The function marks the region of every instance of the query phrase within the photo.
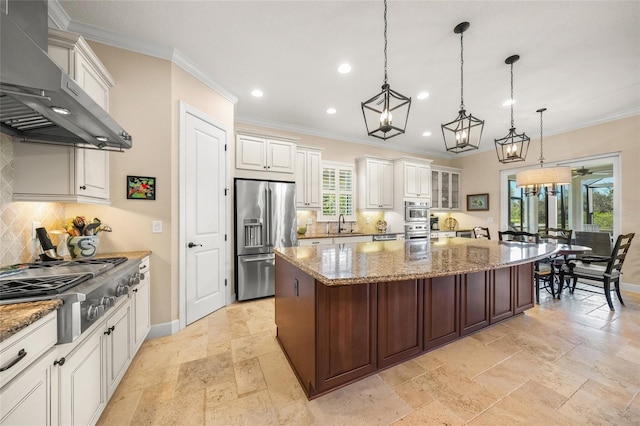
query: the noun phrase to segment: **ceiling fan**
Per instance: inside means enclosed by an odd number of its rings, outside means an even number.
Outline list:
[[[586,168],[583,166],[578,169],[576,169],[572,171],[573,175],[573,178],[580,176],[595,175],[610,175],[612,174],[612,170],[593,170],[589,168]]]

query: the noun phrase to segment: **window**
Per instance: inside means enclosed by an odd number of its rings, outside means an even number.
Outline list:
[[[346,221],[355,221],[355,215],[354,202],[355,198],[354,183],[354,170],[352,165],[347,165],[324,162],[322,168],[322,208],[318,215],[318,221],[327,221],[338,220],[340,214],[344,215]]]

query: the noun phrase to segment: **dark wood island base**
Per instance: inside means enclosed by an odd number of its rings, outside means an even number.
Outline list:
[[[312,399],[482,329],[519,314],[534,306],[533,262],[474,272],[396,281],[376,281],[347,285],[327,285],[296,266],[279,254],[276,258],[275,318],[278,340],[308,398]]]

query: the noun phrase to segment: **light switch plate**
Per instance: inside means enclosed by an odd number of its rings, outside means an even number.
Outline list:
[[[162,221],[158,220],[153,220],[152,223],[152,232],[155,233],[161,233],[162,231],[163,226]]]

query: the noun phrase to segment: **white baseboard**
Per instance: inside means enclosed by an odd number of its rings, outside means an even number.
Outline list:
[[[640,293],[640,285],[636,284],[621,282],[620,289],[626,291],[636,293]]]
[[[171,335],[179,331],[179,321],[174,319],[173,321],[166,323],[151,325],[151,329],[146,339],[161,337]]]

